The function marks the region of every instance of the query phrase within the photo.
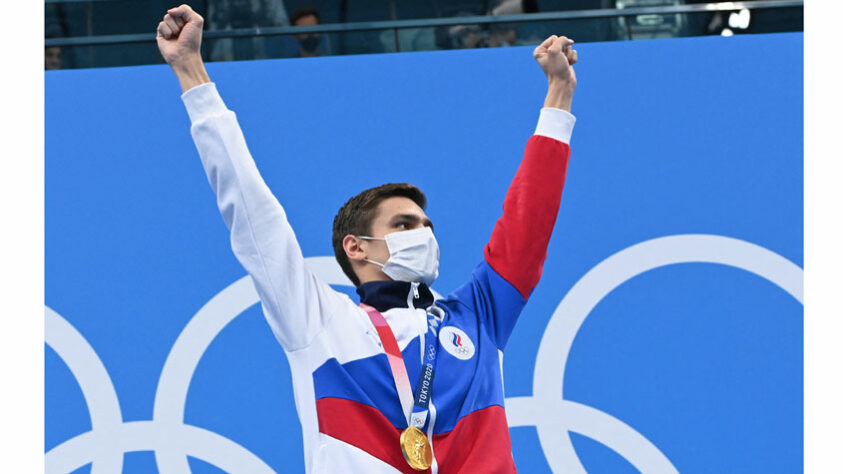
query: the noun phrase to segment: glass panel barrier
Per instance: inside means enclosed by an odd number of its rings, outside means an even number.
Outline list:
[[[726,9],[726,4],[717,4],[721,10],[707,10],[704,5],[680,5],[681,0],[617,0],[614,4],[622,9],[561,12],[573,18],[545,19],[554,13],[515,15],[497,18],[489,16],[469,16],[463,25],[457,17],[382,22],[379,17],[393,14],[375,9],[362,16],[359,9],[353,23],[329,23],[303,27],[273,26],[288,21],[279,11],[266,10],[262,26],[254,27],[256,19],[227,17],[227,23],[207,20],[202,50],[205,61],[224,61],[475,48],[535,45],[551,34],[565,34],[580,43],[606,41],[670,38],[690,36],[766,33],[803,30],[803,8],[801,2],[788,1],[744,2],[729,3],[733,7],[767,4],[765,8]],[[46,39],[45,69],[104,67],[162,63],[154,38],[154,30],[167,5],[162,2],[143,2],[120,0],[102,0],[84,1],[63,0],[47,4],[47,34],[56,33]],[[216,14],[200,1],[195,9],[210,18]],[[646,2],[674,8],[670,10],[639,7]],[[397,2],[396,9],[404,8],[404,14],[422,14],[420,9],[412,10]],[[335,8],[330,11],[333,18],[350,16]],[[263,0],[228,0],[228,2],[259,2]],[[463,7],[460,14],[474,14]]]

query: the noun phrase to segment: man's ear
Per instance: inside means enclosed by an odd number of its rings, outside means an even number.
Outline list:
[[[366,253],[362,247],[361,247],[363,240],[354,235],[348,234],[343,239],[343,248],[349,260],[360,262],[366,257]]]

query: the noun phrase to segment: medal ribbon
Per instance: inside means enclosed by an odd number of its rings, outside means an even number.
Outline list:
[[[408,418],[408,426],[414,426],[424,431],[424,426],[427,421],[435,367],[435,362],[439,346],[436,332],[432,325],[428,323],[428,331],[425,337],[426,347],[424,364],[414,394],[412,390],[403,357],[393,333],[382,314],[371,306],[361,303],[360,307],[366,312],[376,329],[385,350],[393,376],[403,412]]]

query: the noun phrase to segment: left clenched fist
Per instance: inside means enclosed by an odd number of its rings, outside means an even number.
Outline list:
[[[201,59],[200,49],[204,19],[189,6],[184,4],[178,7],[169,9],[158,26],[156,39],[159,49],[163,57],[171,66],[176,67],[189,60]]]
[[[541,44],[533,52],[534,57],[545,73],[549,81],[563,83],[572,88],[576,88],[576,76],[572,66],[577,62],[577,51],[572,48],[574,41],[564,36],[551,35]]]

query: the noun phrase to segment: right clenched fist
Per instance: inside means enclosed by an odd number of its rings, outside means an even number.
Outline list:
[[[174,67],[178,66],[183,62],[201,58],[200,49],[204,19],[186,4],[182,4],[178,7],[168,10],[162,21],[158,24],[156,40],[160,51],[167,63]]]

